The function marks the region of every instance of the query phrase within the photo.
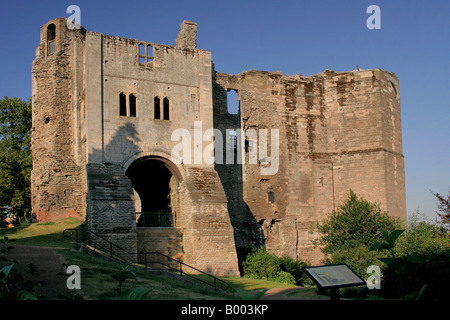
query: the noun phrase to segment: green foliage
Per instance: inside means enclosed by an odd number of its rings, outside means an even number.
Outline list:
[[[262,246],[248,255],[243,264],[244,277],[256,279],[260,279],[278,282],[282,283],[302,285],[310,283],[307,276],[303,272],[302,267],[308,265],[304,262],[296,261],[290,258],[280,258],[273,254],[268,253]]]
[[[309,264],[303,261],[297,261],[289,257],[282,257],[281,259],[280,257],[281,263],[281,270],[287,272],[287,273],[292,275],[294,279],[296,285],[306,286],[313,285],[312,281],[306,274],[303,270],[302,268],[308,266]]]
[[[399,255],[405,256],[415,252],[421,254],[439,253],[450,249],[450,241],[449,232],[445,229],[437,225],[424,221],[419,222],[419,223],[409,226],[404,235],[404,236],[399,239],[396,250]]]
[[[243,289],[235,287],[233,287],[233,288],[242,300],[260,300],[264,294],[269,290],[267,289],[261,290],[256,292],[256,293],[251,294],[247,291]]]
[[[30,176],[32,165],[32,159],[30,149],[31,111],[31,103],[20,100],[22,99],[4,97],[0,102],[0,205],[0,223],[4,223],[7,214],[13,215],[19,223],[25,219],[29,218],[31,210],[30,185]]]
[[[153,291],[153,288],[131,288],[123,294],[119,296],[118,300],[144,300],[145,297],[152,291]]]
[[[15,263],[5,266],[0,269],[0,300],[39,300],[39,297],[33,292],[35,288],[42,285],[46,283],[42,281],[35,282],[28,280],[24,278],[19,274],[14,274],[13,270]],[[37,275],[37,268],[31,264],[24,270],[28,273],[32,275]]]
[[[396,230],[390,233],[384,233],[385,241],[372,244],[370,249],[380,251],[386,250],[390,253],[389,257],[379,259],[387,265],[383,272],[384,281],[382,287],[384,296],[389,298],[416,299],[450,299],[448,288],[450,284],[450,276],[448,272],[448,267],[450,264],[450,251],[448,247],[445,247],[429,252],[424,251],[422,247],[416,243],[409,247],[407,236],[405,247],[408,249],[398,250],[397,245],[400,244],[399,236],[403,234],[404,230]],[[423,229],[427,231],[425,234],[429,234],[430,230],[436,232],[436,226],[433,226],[421,223],[405,234],[414,239],[416,239],[424,236]],[[420,252],[411,252],[412,248],[417,248]],[[448,234],[445,234],[443,238],[448,238]]]
[[[373,243],[379,241],[382,237],[382,229],[389,232],[399,228],[400,222],[396,219],[391,217],[385,212],[381,210],[379,204],[370,202],[357,196],[351,189],[348,199],[342,203],[342,205],[332,212],[330,216],[321,223],[317,223],[317,231],[323,236],[315,243],[323,247],[323,253],[330,254],[338,250],[343,250],[355,248],[363,245],[368,246]]]
[[[351,249],[339,249],[335,251],[325,260],[325,264],[337,264],[344,263],[348,265],[359,275],[364,279],[367,279],[371,274],[367,274],[367,270],[368,266],[380,264],[378,258],[382,256],[379,252],[371,252],[367,246],[358,246]]]
[[[112,277],[118,282],[119,288],[119,294],[122,294],[121,290],[122,288],[123,282],[128,279],[139,281],[139,280],[135,273],[130,270],[129,269],[129,265],[124,265],[121,270],[113,274]]]
[[[433,193],[433,195],[437,198],[438,202],[438,215],[440,218],[443,224],[447,226],[447,230],[448,228],[450,231],[450,190],[449,193],[446,198],[438,193]]]
[[[16,240],[12,239],[9,239],[9,238],[5,236],[1,241],[2,245],[3,243],[3,248],[0,249],[0,253],[4,254],[4,257],[0,257],[0,260],[9,261],[8,257],[8,253],[15,247],[8,245],[12,242]]]

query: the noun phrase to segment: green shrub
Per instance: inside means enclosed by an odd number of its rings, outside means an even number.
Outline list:
[[[243,268],[244,276],[249,278],[271,280],[276,278],[277,274],[281,269],[281,262],[276,256],[269,253],[262,247],[260,247],[249,254],[243,263]]]
[[[280,258],[273,254],[267,252],[264,247],[260,247],[248,255],[243,263],[243,269],[244,277],[274,281],[282,283],[303,285],[312,283],[302,270],[302,267],[307,265],[308,263],[296,261],[290,258]]]
[[[428,300],[445,299],[450,299],[450,294],[448,288],[450,285],[450,274],[447,269],[450,264],[450,257],[449,236],[446,230],[438,226],[423,222],[413,226],[400,238],[393,237],[394,233],[400,234],[401,230],[385,235],[386,241],[372,245],[371,250],[389,251],[391,255],[386,258],[380,258],[385,264],[383,272],[383,280],[380,294],[385,298],[417,299],[417,297]]]
[[[289,273],[294,277],[295,283],[297,285],[304,286],[308,286],[313,284],[312,280],[305,273],[302,268],[310,265],[306,262],[302,261],[297,261],[289,257],[282,257],[284,258],[280,258],[281,262],[281,269]]]
[[[334,264],[345,263],[351,267],[354,271],[364,279],[366,279],[371,275],[366,272],[368,267],[372,265],[377,265],[381,267],[382,263],[377,259],[383,255],[378,252],[370,251],[367,246],[358,246],[350,250],[346,249],[342,249],[334,251],[331,255],[330,254],[325,262],[327,264]]]
[[[423,221],[408,227],[403,237],[399,239],[397,246],[398,255],[408,255],[414,252],[421,254],[437,253],[448,250],[450,249],[450,238],[447,230],[437,225],[424,221]]]
[[[270,280],[282,283],[291,284],[297,284],[293,275],[285,271],[280,271],[282,270],[278,271],[275,278]]]
[[[351,189],[348,198],[321,223],[317,223],[316,229],[323,236],[315,243],[323,247],[322,251],[326,254],[330,254],[337,250],[352,249],[362,245],[369,246],[373,243],[382,240],[382,230],[389,232],[399,228],[400,223],[398,219],[391,217],[385,212],[381,210],[379,204],[370,202],[357,196]]]

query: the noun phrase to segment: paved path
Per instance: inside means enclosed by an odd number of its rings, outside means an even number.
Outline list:
[[[47,283],[40,287],[36,288],[35,293],[42,295],[45,300],[60,300],[65,299],[57,296],[61,294],[71,298],[71,294],[66,285],[67,277],[63,274],[58,276],[58,273],[64,273],[64,270],[60,256],[56,254],[54,248],[37,247],[21,245],[12,243],[10,244],[13,248],[8,254],[8,259],[17,261],[11,271],[18,272],[25,278],[35,282],[40,281],[44,281]],[[31,263],[36,266],[38,274],[36,275],[30,275],[24,269]],[[0,264],[2,266],[12,263],[1,261]]]

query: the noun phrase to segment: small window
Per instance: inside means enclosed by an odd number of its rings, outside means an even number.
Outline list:
[[[134,94],[130,94],[129,99],[130,106],[129,111],[130,117],[136,117],[136,96]]]
[[[268,194],[268,201],[273,204],[275,201],[275,197],[273,192],[271,191],[269,191]]]
[[[119,98],[119,115],[122,116],[127,116],[126,101],[126,95],[124,93],[120,93]]]
[[[159,97],[155,97],[154,100],[154,119],[161,119],[160,101]]]
[[[55,41],[56,37],[56,27],[54,24],[50,24],[47,28],[47,40],[48,50],[48,54],[53,54],[56,50],[56,45]]]
[[[164,120],[168,120],[170,119],[169,114],[169,100],[168,98],[164,98],[163,103],[164,112],[163,113]]]
[[[145,53],[145,46],[143,44],[139,44],[139,62],[140,64],[144,64],[146,62]]]
[[[151,45],[149,44],[144,43],[140,43],[139,46],[138,58],[139,64],[149,66],[150,64],[153,60],[153,49]]]

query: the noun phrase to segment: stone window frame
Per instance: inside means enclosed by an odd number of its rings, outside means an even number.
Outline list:
[[[170,98],[166,96],[162,98],[162,100],[160,96],[155,96],[153,100],[154,102],[154,110],[153,119],[156,120],[170,121],[171,119],[171,105]]]
[[[146,42],[142,42],[142,41],[138,43],[137,50],[137,60],[139,65],[149,67],[153,66],[154,57],[153,54],[154,47],[152,43]],[[152,51],[152,55],[149,55],[149,49],[150,47]],[[142,47],[144,48],[144,52],[140,52]],[[143,61],[140,60],[144,59],[143,60]]]
[[[137,116],[138,101],[137,93],[133,92],[123,92],[123,91],[119,93],[119,117],[121,117],[136,118]],[[134,101],[132,104],[132,98],[130,97],[134,97]]]
[[[48,25],[46,29],[47,35],[46,33],[47,41],[47,55],[51,55],[55,53],[56,51],[56,25],[53,23],[52,23]]]

